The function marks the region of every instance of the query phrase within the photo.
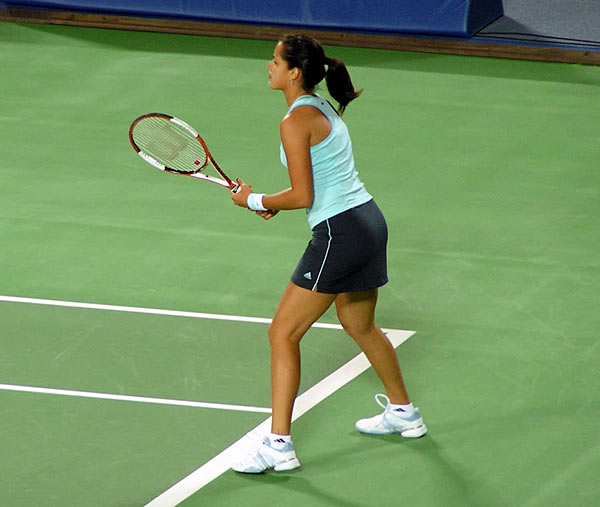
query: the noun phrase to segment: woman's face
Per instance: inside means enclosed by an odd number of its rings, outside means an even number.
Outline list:
[[[291,79],[290,70],[287,63],[283,58],[283,46],[281,42],[277,44],[274,52],[273,59],[268,63],[269,77],[269,88],[276,90],[283,90],[287,84],[288,85]]]

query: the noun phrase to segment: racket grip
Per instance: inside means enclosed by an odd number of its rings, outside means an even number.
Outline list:
[[[238,178],[235,179],[236,183],[231,189],[231,190],[233,193],[237,193],[239,190],[241,186],[241,180]]]

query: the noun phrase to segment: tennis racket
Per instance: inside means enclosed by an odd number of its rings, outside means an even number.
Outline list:
[[[214,183],[234,191],[238,189],[239,185],[232,181],[218,165],[212,156],[204,140],[192,127],[183,121],[172,116],[160,113],[149,113],[141,116],[134,120],[129,129],[129,139],[133,148],[144,160],[157,169],[170,173],[189,176]],[[206,174],[205,170],[209,167],[209,162],[216,172],[216,176]]]

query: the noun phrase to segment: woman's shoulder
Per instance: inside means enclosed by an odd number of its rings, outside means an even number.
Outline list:
[[[309,110],[315,108],[302,106],[287,113],[280,122],[280,130],[282,134],[293,135],[297,135],[310,130],[311,119],[315,113]]]
[[[317,108],[311,105],[300,105],[285,115],[281,121],[281,127],[286,126],[290,128],[297,128],[303,125],[308,125],[314,118],[323,116],[323,113]]]
[[[285,116],[281,123],[281,130],[295,133],[308,132],[314,137],[324,138],[331,131],[331,123],[329,118],[318,108],[308,105],[304,105],[296,108]]]

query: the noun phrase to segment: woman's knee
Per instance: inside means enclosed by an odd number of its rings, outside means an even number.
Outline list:
[[[304,334],[297,330],[291,329],[287,326],[278,324],[278,322],[274,321],[269,325],[268,332],[269,340],[271,347],[281,345],[293,344],[297,345]]]
[[[375,329],[374,322],[370,319],[358,319],[354,316],[349,316],[341,315],[338,311],[338,318],[341,325],[345,332],[355,340],[359,340],[372,334]]]

